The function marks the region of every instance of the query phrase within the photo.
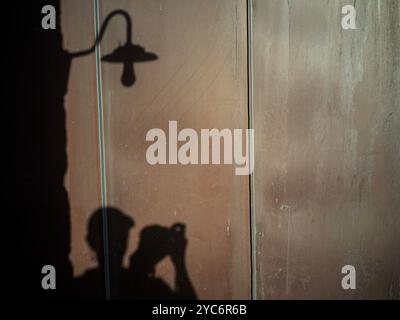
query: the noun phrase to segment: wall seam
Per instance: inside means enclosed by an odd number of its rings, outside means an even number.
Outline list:
[[[110,267],[109,256],[109,243],[107,205],[107,187],[106,180],[105,157],[104,127],[104,112],[103,107],[102,84],[101,61],[101,54],[100,41],[95,47],[96,65],[96,81],[97,97],[98,119],[99,157],[100,168],[101,196],[102,221],[103,241],[104,267],[105,292],[107,301],[111,299]],[[100,25],[100,19],[99,0],[94,0],[94,26],[96,39],[99,39]]]
[[[249,129],[254,129],[253,96],[253,0],[247,0],[247,63],[248,85],[248,125]],[[250,226],[250,241],[251,263],[251,299],[256,300],[256,279],[256,235],[255,212],[255,197],[254,193],[255,187],[255,166],[249,178],[249,194]],[[255,158],[254,147],[254,130],[250,130],[249,133],[249,163],[255,163],[254,158]]]

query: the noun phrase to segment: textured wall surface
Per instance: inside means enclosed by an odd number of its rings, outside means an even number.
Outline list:
[[[102,64],[103,84],[107,183],[108,203],[121,209],[135,220],[136,226],[132,229],[128,250],[128,256],[136,249],[140,230],[147,225],[156,224],[166,226],[182,221],[186,226],[188,243],[187,256],[187,268],[199,298],[248,298],[250,294],[250,269],[248,205],[248,176],[235,176],[233,166],[209,165],[194,166],[172,165],[150,166],[146,161],[146,150],[151,143],[145,141],[146,133],[152,128],[161,128],[168,134],[168,120],[178,121],[178,129],[192,128],[199,132],[201,128],[247,128],[246,10],[243,1],[212,1],[104,1],[100,3],[102,17],[117,8],[125,10],[131,15],[133,22],[133,42],[158,55],[157,61],[135,64],[137,81],[130,89],[120,85],[121,69],[120,65]],[[125,25],[123,19],[114,19],[101,46],[102,54],[111,53],[119,42],[125,41]],[[157,274],[174,286],[174,271],[170,262],[167,258],[157,268]]]
[[[94,210],[101,206],[99,158],[98,123],[96,80],[96,69],[95,54],[73,59],[71,66],[68,88],[65,99],[68,164],[68,170],[65,176],[64,182],[67,190],[70,203],[71,221],[71,251],[70,258],[74,268],[74,275],[81,275],[87,268],[96,266],[95,256],[90,250],[86,241],[88,219]],[[76,52],[88,48],[93,45],[95,38],[93,5],[92,1],[71,0],[61,2],[61,27],[63,34],[63,48],[70,52]]]
[[[259,299],[308,298],[400,298],[400,146],[398,137],[400,133],[400,3],[395,0],[348,1],[340,0],[253,0],[254,94],[255,164],[254,184],[255,234],[254,253],[255,297]],[[128,268],[130,255],[138,248],[140,230],[149,225],[170,226],[177,222],[185,223],[188,242],[186,266],[199,299],[250,298],[251,283],[250,260],[250,222],[248,176],[234,176],[234,166],[181,166],[150,166],[146,161],[146,132],[155,127],[168,132],[168,120],[178,120],[178,129],[227,128],[246,128],[248,123],[247,102],[247,72],[246,3],[241,0],[182,0],[148,1],[100,0],[99,23],[114,9],[124,9],[133,21],[133,42],[158,55],[155,61],[135,64],[136,83],[128,88],[121,84],[122,64],[99,63],[100,69],[96,69],[96,57],[94,53],[72,61],[65,103],[67,136],[68,168],[64,183],[68,192],[71,220],[71,259],[76,277],[97,266],[97,260],[87,241],[87,225],[92,213],[101,206],[101,186],[106,189],[106,205],[117,208],[136,221],[130,233],[123,266]],[[64,49],[73,52],[90,46],[94,42],[94,1],[62,0],[61,15]],[[110,23],[99,47],[102,56],[110,53],[126,40],[126,26],[123,18],[115,17]],[[357,12],[356,30],[343,30],[341,26],[341,7],[347,4],[355,4]],[[343,290],[341,269],[345,265],[354,265],[357,273],[357,290]],[[156,268],[156,274],[173,288],[175,272],[170,260],[165,258]],[[102,93],[103,123],[99,122],[97,84]],[[100,145],[105,148],[104,169],[105,179],[101,179]],[[117,237],[121,231],[110,225],[110,237]],[[104,141],[99,141],[99,129],[104,133]],[[95,82],[101,69],[102,82]]]
[[[400,49],[400,2],[395,0],[365,1],[298,0],[290,1],[254,0],[254,94],[256,166],[255,171],[256,243],[256,298],[400,298],[400,293],[400,169],[400,110]],[[357,17],[357,30],[341,30],[341,9],[343,5],[356,3]],[[357,272],[357,290],[344,291],[341,287],[341,267],[348,264],[354,265]]]
[[[146,161],[146,150],[151,143],[145,141],[146,133],[152,128],[161,128],[168,134],[168,121],[177,120],[179,130],[186,128],[200,129],[247,128],[247,78],[246,9],[245,2],[237,0],[204,1],[171,0],[167,1],[100,1],[99,18],[101,24],[113,10],[122,9],[129,15],[133,23],[132,42],[159,56],[155,61],[134,64],[136,81],[132,88],[121,85],[122,64],[101,63],[104,131],[106,205],[117,208],[133,219],[136,226],[131,230],[123,265],[128,268],[130,255],[138,248],[140,230],[149,225],[171,226],[178,221],[186,225],[187,251],[186,260],[189,275],[199,299],[250,298],[250,244],[248,176],[235,176],[234,165],[209,165],[187,166],[179,165],[151,166]],[[87,225],[92,212],[100,206],[100,174],[97,106],[99,101],[96,90],[96,67],[94,54],[73,61],[69,90],[66,99],[66,109],[68,113],[68,146],[69,168],[66,180],[71,204],[72,236],[72,260],[76,276],[96,266],[96,259],[87,242]],[[63,26],[65,46],[72,51],[89,47],[93,40],[94,20],[93,1],[63,1]],[[99,47],[102,56],[109,54],[126,40],[126,22],[122,16],[117,16],[110,21]],[[175,271],[169,259],[164,259],[156,268],[156,274],[174,288]],[[116,238],[121,231],[110,226],[110,238]]]

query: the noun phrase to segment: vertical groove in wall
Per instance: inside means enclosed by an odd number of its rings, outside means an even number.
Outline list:
[[[249,129],[254,129],[253,99],[253,0],[247,0],[247,59],[248,81],[248,125]],[[249,193],[250,219],[250,241],[251,263],[251,299],[256,299],[256,233],[254,195],[254,179],[255,169],[254,167],[249,179]],[[249,163],[255,163],[254,142],[254,138],[253,131],[250,131],[249,140]]]
[[[107,207],[107,194],[106,183],[105,160],[104,126],[103,111],[102,81],[101,66],[101,56],[100,43],[97,44],[95,49],[96,61],[96,76],[98,111],[98,122],[99,144],[99,156],[100,170],[101,192],[102,218],[103,241],[104,253],[104,270],[105,286],[106,298],[108,301],[111,297],[110,290],[110,271],[108,239],[108,230]],[[95,20],[94,22],[96,39],[99,39],[100,23],[99,0],[94,0],[94,16]]]

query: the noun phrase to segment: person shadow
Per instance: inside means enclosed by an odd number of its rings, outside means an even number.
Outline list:
[[[171,227],[156,225],[148,226],[142,229],[137,250],[130,257],[128,269],[123,267],[123,259],[125,255],[130,231],[135,224],[132,218],[118,209],[109,207],[106,210],[107,223],[103,226],[103,209],[96,210],[89,219],[86,239],[91,249],[95,252],[99,267],[87,271],[81,276],[74,279],[73,287],[75,299],[103,299],[107,296],[106,291],[108,290],[110,299],[161,300],[189,299],[193,300],[198,299],[189,277],[185,263],[185,255],[187,244],[185,236],[185,225],[180,223],[175,224]],[[169,256],[175,269],[175,282],[173,289],[162,279],[157,277],[155,272],[157,264]],[[108,237],[104,237],[104,227],[111,231]]]

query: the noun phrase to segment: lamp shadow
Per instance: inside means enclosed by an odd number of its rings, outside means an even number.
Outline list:
[[[140,238],[137,250],[131,255],[128,269],[123,267],[123,261],[126,251],[130,229],[134,227],[134,222],[132,218],[116,208],[97,209],[89,219],[86,239],[90,247],[96,254],[99,267],[87,271],[81,276],[74,280],[73,291],[73,296],[78,299],[103,299],[107,296],[112,299],[158,300],[191,299],[196,299],[196,294],[189,278],[185,263],[185,256],[187,241],[185,237],[185,224],[175,224],[171,227],[156,225],[147,226],[140,233]],[[171,259],[175,272],[175,283],[174,288],[170,288],[162,279],[157,277],[155,273],[157,264],[167,257]],[[103,232],[104,228],[103,221],[108,225],[109,237],[104,237]]]
[[[129,87],[133,85],[136,81],[136,77],[134,69],[134,63],[140,62],[144,62],[156,60],[158,57],[153,53],[146,52],[144,48],[140,46],[132,44],[129,40],[126,44],[115,49],[113,53],[107,55],[102,58],[102,61],[113,63],[123,63],[123,72],[121,78],[121,82],[124,86]]]
[[[70,60],[72,59],[88,55],[93,53],[98,45],[99,45],[112,18],[116,16],[122,16],[126,22],[126,41],[124,45],[116,48],[112,53],[105,56],[101,59],[103,62],[120,63],[123,65],[123,72],[121,78],[121,83],[127,87],[134,85],[136,78],[134,68],[134,64],[144,62],[153,61],[158,59],[158,57],[155,53],[148,52],[141,46],[132,43],[132,21],[130,16],[126,11],[117,9],[108,14],[105,19],[92,47],[73,53],[69,53]]]

